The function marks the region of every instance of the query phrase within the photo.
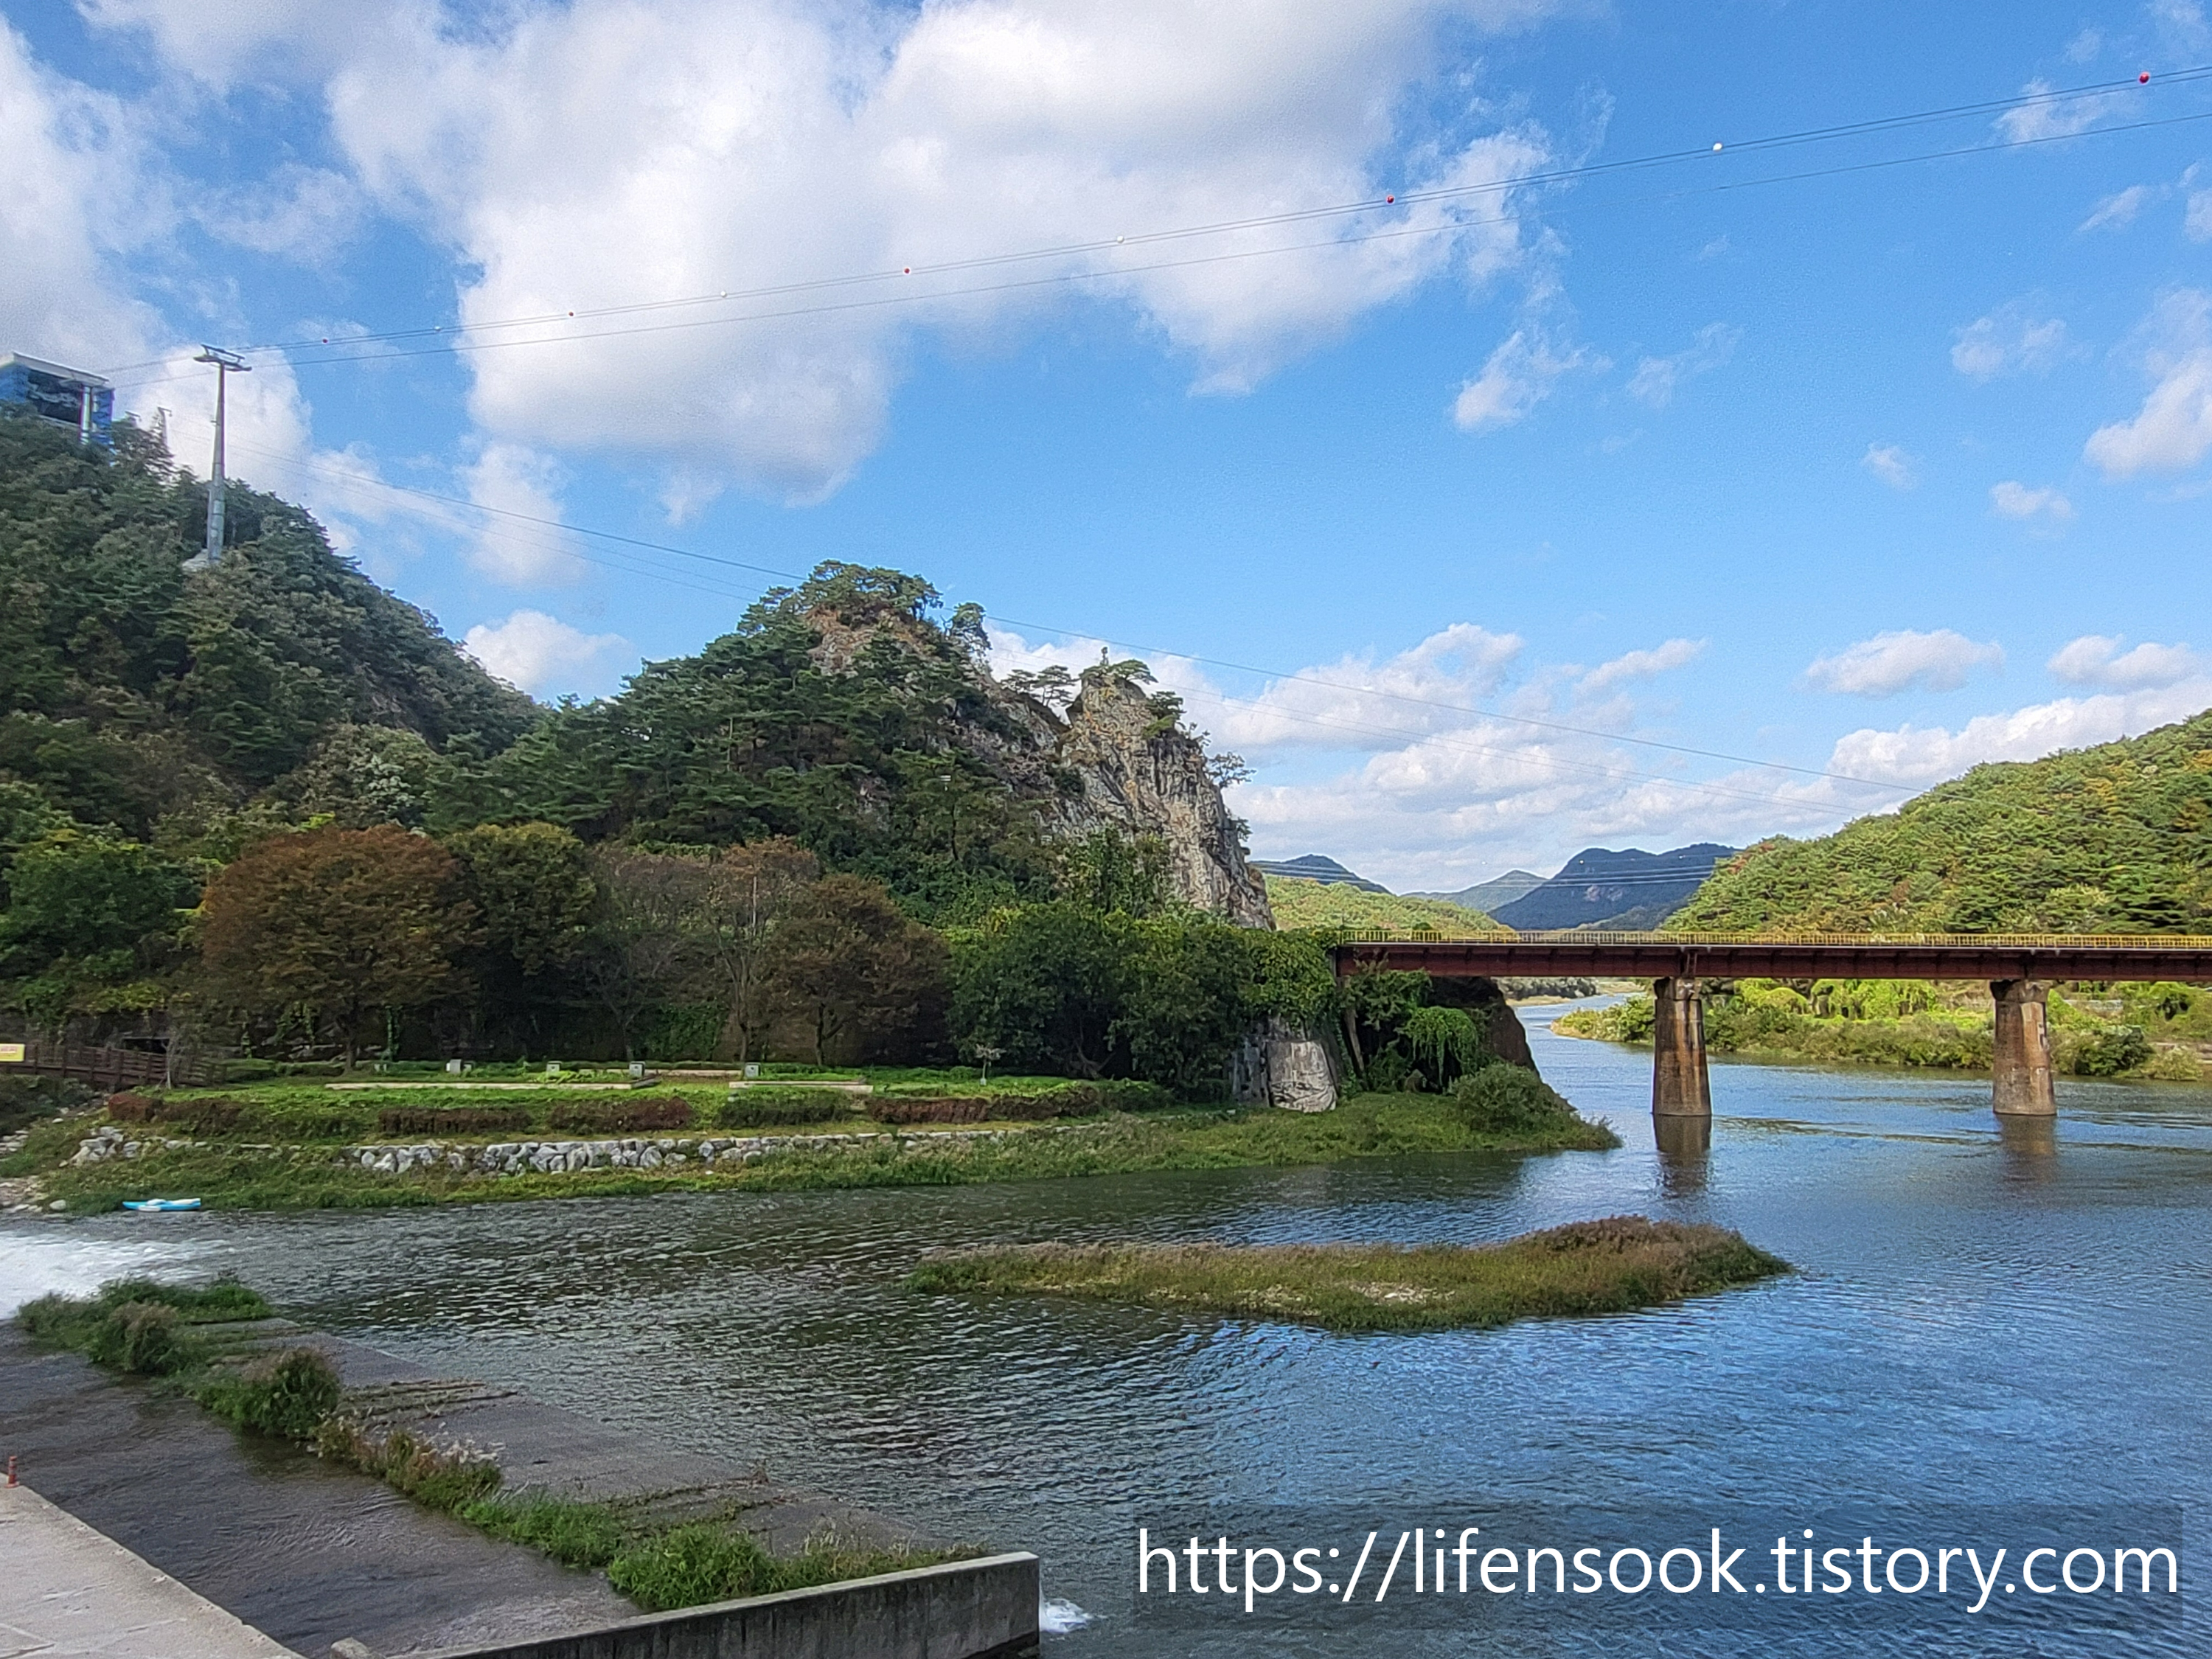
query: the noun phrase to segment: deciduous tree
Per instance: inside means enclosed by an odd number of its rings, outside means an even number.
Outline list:
[[[296,1012],[310,1029],[335,1039],[350,1066],[369,1019],[386,1011],[419,1007],[459,988],[453,953],[476,937],[477,912],[457,891],[457,862],[445,848],[423,836],[388,826],[365,830],[325,829],[270,838],[222,870],[210,884],[201,907],[200,940],[203,966],[210,991],[219,1002],[258,1020],[272,1020]]]

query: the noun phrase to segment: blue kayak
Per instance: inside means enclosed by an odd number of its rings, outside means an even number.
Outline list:
[[[201,1200],[196,1197],[178,1199],[154,1199],[123,1201],[122,1207],[125,1210],[142,1212],[149,1212],[198,1211],[201,1206]]]

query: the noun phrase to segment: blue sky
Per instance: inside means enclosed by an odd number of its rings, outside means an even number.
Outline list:
[[[690,651],[730,625],[768,576],[832,557],[902,566],[989,611],[1003,667],[1140,653],[1254,776],[1233,795],[1262,856],[1323,851],[1399,889],[1462,886],[1516,864],[1547,871],[1577,848],[1819,832],[1978,763],[2112,738],[2212,705],[2205,537],[2212,411],[2212,28],[2192,0],[2101,6],[1650,5],[1384,0],[1358,8],[960,0],[917,6],[296,0],[0,0],[0,153],[9,160],[0,346],[102,370],[204,470],[211,394],[195,344],[290,343],[234,386],[234,471],[313,507],[362,562],[538,695],[609,692],[641,659]],[[1762,152],[1759,138],[1984,102],[1972,115]],[[1358,213],[1152,242],[1147,235],[1383,197],[1414,198]],[[771,288],[782,295],[580,319],[563,313]],[[1089,252],[942,273],[937,265],[1077,243]],[[545,519],[708,555],[689,560],[532,523]],[[1668,166],[1467,190],[1680,151]]]

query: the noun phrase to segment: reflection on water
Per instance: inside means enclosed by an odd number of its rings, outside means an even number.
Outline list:
[[[2057,1124],[1997,1124],[1983,1079],[1717,1063],[1711,1147],[1653,1137],[1647,1054],[1552,1037],[1539,1010],[1531,1036],[1547,1078],[1623,1133],[1623,1151],[1534,1158],[1449,1158],[945,1189],[641,1199],[295,1217],[178,1217],[37,1229],[81,1250],[106,1243],[239,1272],[301,1317],[432,1363],[521,1384],[548,1398],[915,1518],[945,1534],[1036,1548],[1049,1591],[1096,1616],[1053,1642],[1066,1656],[1346,1652],[1322,1636],[1167,1633],[1129,1620],[1133,1517],[1257,1504],[1373,1509],[1378,1528],[1411,1510],[1594,1504],[1694,1516],[1701,1506],[2203,1503],[2212,1489],[2195,1439],[2212,1403],[2212,1293],[2204,1243],[2212,1211],[2212,1090],[2063,1082]],[[1352,1338],[1081,1303],[916,1297],[898,1281],[923,1248],[1033,1239],[1483,1240],[1625,1210],[1727,1224],[1799,1265],[1796,1277],[1644,1315],[1421,1335]],[[1644,1651],[1622,1633],[1369,1628],[1358,1646],[1370,1654]],[[1786,1642],[1719,1632],[1668,1652],[1889,1654],[1984,1651],[1889,1628]],[[2184,1634],[2113,1632],[2093,1648],[2009,1634],[2008,1651],[2152,1654],[2193,1652]]]
[[[1655,1115],[1652,1121],[1654,1146],[1659,1163],[1662,1192],[1671,1199],[1690,1199],[1703,1191],[1707,1179],[1712,1141],[1712,1120],[1707,1116]]]

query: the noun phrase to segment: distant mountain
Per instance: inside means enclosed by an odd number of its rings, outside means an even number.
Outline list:
[[[1360,877],[1334,860],[1320,854],[1309,854],[1288,860],[1248,860],[1248,867],[1267,878],[1314,881],[1328,884],[1346,884],[1363,890],[1382,893],[1389,891],[1380,884]]]
[[[1636,931],[1654,927],[1682,906],[1712,873],[1717,863],[1734,857],[1738,850],[1715,843],[1699,843],[1660,854],[1591,848],[1576,855],[1555,877],[1491,913],[1506,926],[1523,931],[1582,927]]]
[[[1493,879],[1458,891],[1416,893],[1407,896],[1440,901],[1495,915],[1499,908],[1509,905],[1544,884],[1547,878],[1517,868]]]

